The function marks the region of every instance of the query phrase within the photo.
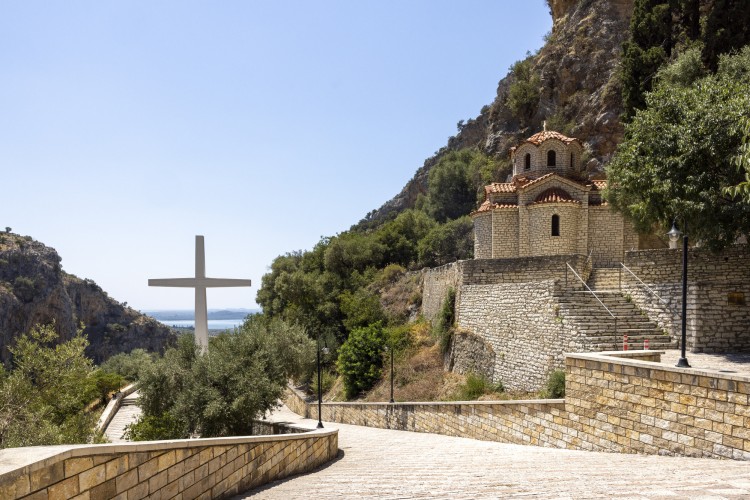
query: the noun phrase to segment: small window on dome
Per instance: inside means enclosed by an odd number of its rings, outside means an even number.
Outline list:
[[[552,215],[551,222],[551,236],[560,236],[560,222],[559,215],[555,214],[556,215]]]
[[[570,168],[573,169],[575,168],[574,155],[574,153],[571,153],[570,156]]]
[[[547,166],[550,167],[555,167],[556,165],[556,152],[553,150],[551,150],[547,152]]]
[[[527,170],[531,168],[531,155],[528,153],[527,153],[524,158],[524,168]]]

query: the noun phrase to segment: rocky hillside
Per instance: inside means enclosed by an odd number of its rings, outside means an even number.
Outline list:
[[[166,326],[109,297],[96,283],[65,273],[60,265],[61,259],[55,250],[29,237],[24,237],[11,233],[0,233],[0,347],[0,361],[8,362],[10,354],[8,349],[17,335],[30,330],[34,325],[54,322],[61,339],[70,339],[81,323],[90,343],[87,354],[97,362],[101,361],[118,352],[128,352],[135,348],[142,348],[152,351],[161,351],[176,340],[174,333]]]
[[[539,131],[546,119],[549,128],[580,138],[590,146],[588,167],[590,175],[598,176],[624,133],[619,119],[622,109],[617,71],[621,55],[621,48],[628,35],[629,22],[633,11],[633,0],[548,0],[554,26],[544,46],[523,63],[514,67],[509,74],[500,81],[494,102],[483,107],[479,116],[461,124],[458,134],[450,138],[447,145],[427,160],[398,195],[370,214],[361,223],[376,223],[413,206],[419,194],[426,192],[428,172],[448,151],[471,147],[476,147],[498,158],[508,158],[509,149],[521,139]]]

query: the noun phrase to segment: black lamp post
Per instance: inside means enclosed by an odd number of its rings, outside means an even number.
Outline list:
[[[389,403],[394,403],[394,348],[387,346],[385,347],[386,352],[390,351],[390,399]]]
[[[323,428],[322,417],[322,392],[321,369],[321,352],[326,355],[328,354],[328,347],[320,347],[320,334],[318,334],[317,343],[317,365],[318,405],[318,412],[319,420],[317,428]]]
[[[671,230],[667,233],[671,244],[671,248],[675,248],[680,235],[682,234],[683,238],[682,269],[682,300],[681,335],[681,355],[676,366],[678,367],[689,368],[690,366],[686,357],[686,328],[687,294],[688,251],[688,237],[687,232],[682,233],[678,230],[673,222]],[[685,221],[685,230],[687,225]]]

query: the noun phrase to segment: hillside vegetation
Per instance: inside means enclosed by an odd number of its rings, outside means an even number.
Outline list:
[[[505,180],[510,170],[508,148],[540,129],[544,120],[549,127],[587,142],[586,163],[590,177],[602,176],[607,163],[614,183],[608,194],[614,205],[645,230],[667,225],[676,217],[700,222],[690,230],[719,247],[749,229],[742,223],[732,230],[727,223],[733,219],[750,220],[746,201],[750,175],[740,169],[750,167],[746,138],[750,127],[742,128],[748,116],[745,56],[727,57],[749,42],[747,2],[727,0],[617,0],[605,2],[590,0],[549,0],[555,26],[539,51],[512,65],[508,75],[500,81],[496,99],[482,109],[478,117],[458,122],[458,133],[420,168],[401,193],[345,232],[321,240],[312,250],[292,252],[275,258],[256,298],[265,314],[302,325],[311,336],[333,350],[326,362],[329,370],[341,375],[341,393],[350,398],[361,396],[372,386],[380,387],[373,397],[382,398],[381,376],[386,345],[396,348],[400,360],[410,359],[398,372],[427,373],[435,386],[442,353],[449,345],[451,324],[431,332],[431,343],[414,352],[414,344],[424,343],[403,325],[417,318],[421,300],[418,270],[472,257],[472,223],[468,215],[474,209],[486,182]],[[440,390],[419,392],[425,397],[444,397]],[[659,108],[664,100],[676,103],[672,108]],[[672,134],[667,142],[661,132],[666,129]]]

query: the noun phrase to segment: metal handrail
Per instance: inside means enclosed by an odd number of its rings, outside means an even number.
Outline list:
[[[614,320],[615,332],[616,336],[618,331],[617,324],[617,318],[603,302],[599,298],[596,293],[592,290],[580,276],[572,266],[570,266],[569,262],[566,262],[566,285],[567,283],[567,267],[571,270],[574,275],[584,286],[588,292],[592,294],[595,298]]]
[[[625,263],[620,262],[621,267],[629,272],[634,278],[654,296],[661,301],[664,305],[668,305],[668,302],[658,295],[652,288],[647,285],[624,264]]]

